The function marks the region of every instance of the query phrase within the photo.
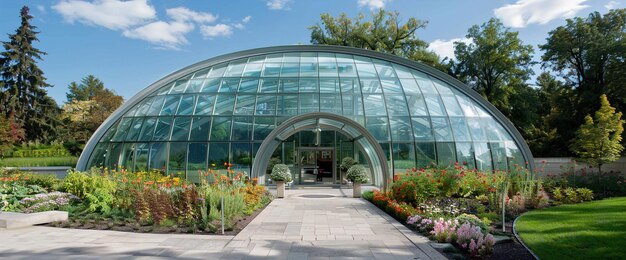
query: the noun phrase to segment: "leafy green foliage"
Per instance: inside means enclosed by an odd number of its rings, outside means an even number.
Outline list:
[[[367,183],[369,180],[369,175],[366,169],[361,165],[356,164],[350,167],[347,172],[346,177],[346,178],[354,183]]]
[[[351,167],[359,163],[353,158],[351,157],[346,157],[344,158],[343,158],[340,165],[340,169],[343,171],[346,171]]]
[[[273,181],[279,181],[290,182],[292,181],[292,177],[288,166],[284,164],[275,164],[273,168],[270,177]]]
[[[70,170],[64,180],[64,186],[66,191],[82,199],[87,203],[89,212],[100,212],[106,214],[110,213],[114,200],[114,194],[116,191],[117,185],[111,179],[101,175],[95,170],[85,173]]]
[[[595,114],[594,118],[588,115],[585,118],[585,122],[576,133],[577,137],[572,149],[574,153],[578,154],[579,159],[588,163],[592,166],[598,167],[600,174],[602,171],[602,165],[619,160],[620,153],[625,149],[621,143],[622,137],[624,120],[622,120],[622,112],[616,112],[615,108],[611,107],[606,95],[600,97],[601,103],[601,107]]]

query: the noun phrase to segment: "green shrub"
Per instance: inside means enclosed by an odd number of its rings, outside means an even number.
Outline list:
[[[488,224],[491,224],[486,222],[492,222],[487,219],[482,220],[476,216],[475,215],[467,214],[462,214],[458,216],[457,215],[456,219],[459,223],[460,226],[464,223],[469,223],[480,228],[484,235],[488,233],[490,228]]]
[[[279,181],[290,182],[292,181],[292,177],[289,169],[287,165],[283,164],[276,164],[273,168],[270,178],[274,181]]]
[[[340,169],[343,171],[348,171],[349,168],[359,163],[354,159],[351,157],[346,157],[344,158],[343,158],[340,165]]]
[[[576,191],[581,201],[591,201],[593,198],[593,194],[592,190],[585,188],[577,188]]]
[[[70,170],[64,180],[64,187],[67,192],[76,196],[83,200],[87,203],[89,212],[100,212],[106,214],[108,214],[114,201],[114,194],[116,191],[116,183],[106,176],[102,176],[96,169],[93,169],[89,172],[81,172]]]
[[[63,185],[63,181],[60,179],[55,176],[57,175],[51,174],[26,174],[27,179],[25,179],[25,183],[29,185],[36,185],[41,187],[49,191],[58,190],[56,191],[61,190]]]
[[[371,190],[367,190],[362,193],[362,198],[363,198],[369,201],[372,201],[374,194],[375,193]]]
[[[365,168],[361,165],[353,165],[348,169],[347,173],[346,178],[354,183],[366,183],[369,181],[369,177]]]
[[[0,159],[0,167],[37,167],[60,166],[68,166],[73,167],[77,164],[78,157],[68,156],[62,156],[60,157],[44,157],[38,158],[34,157],[14,158],[6,158]]]

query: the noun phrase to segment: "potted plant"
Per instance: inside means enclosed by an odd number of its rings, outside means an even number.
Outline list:
[[[289,169],[287,165],[283,164],[276,164],[273,168],[270,176],[271,180],[276,182],[277,188],[277,197],[280,198],[284,198],[285,186],[285,182],[290,182],[292,181],[292,177]]]
[[[353,165],[348,169],[346,178],[351,181],[353,184],[353,198],[357,198],[361,197],[361,184],[369,181],[369,178],[366,169],[361,165]]]
[[[343,158],[340,165],[341,175],[341,182],[342,184],[346,184],[345,179],[346,179],[345,175],[349,168],[357,164],[357,161],[351,157],[347,157]]]

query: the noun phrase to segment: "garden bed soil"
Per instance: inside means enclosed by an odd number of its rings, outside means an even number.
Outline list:
[[[221,235],[220,224],[219,220],[212,222],[218,225],[218,230],[215,232],[209,232],[200,230],[196,230],[186,227],[145,226],[141,226],[136,222],[126,222],[110,219],[99,220],[91,219],[81,221],[77,220],[72,220],[61,222],[56,222],[40,225],[43,226],[58,227],[62,228],[81,229],[107,230],[127,232],[164,234],[188,234],[190,233],[200,235]],[[264,210],[269,204],[269,203],[247,216],[236,218],[234,227],[229,230],[225,230],[224,235],[228,235],[233,236],[237,234],[242,230]]]

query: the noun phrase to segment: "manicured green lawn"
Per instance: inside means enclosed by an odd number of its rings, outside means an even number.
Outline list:
[[[34,167],[57,166],[68,166],[75,167],[78,159],[77,157],[68,156],[66,157],[36,157],[12,158],[8,158],[0,159],[0,167]]]
[[[529,212],[518,219],[516,229],[524,242],[542,259],[626,259],[626,196],[579,204],[566,205]]]

